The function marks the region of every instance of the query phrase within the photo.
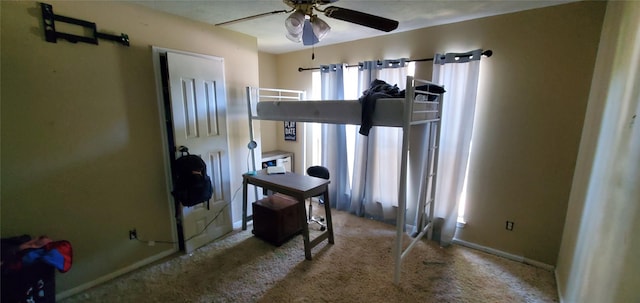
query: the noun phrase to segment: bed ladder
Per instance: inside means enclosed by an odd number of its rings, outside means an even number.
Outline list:
[[[443,96],[441,93],[435,101],[425,101],[429,103],[437,102],[438,119],[420,122],[417,126],[423,127],[428,134],[427,139],[427,147],[419,190],[417,213],[417,222],[416,227],[418,231],[413,237],[409,245],[403,249],[403,234],[405,233],[406,201],[407,166],[411,124],[411,119],[410,115],[415,112],[413,106],[413,102],[405,102],[405,116],[403,130],[403,153],[402,158],[398,213],[396,223],[396,241],[394,249],[395,268],[394,271],[394,284],[398,285],[400,281],[402,260],[406,257],[411,250],[426,234],[428,239],[432,237],[434,214],[438,156],[439,152],[438,146],[440,137],[440,126],[442,110],[442,100]],[[406,87],[406,96],[413,96],[415,91],[415,87],[422,84],[432,84],[431,82],[415,79],[408,77]]]

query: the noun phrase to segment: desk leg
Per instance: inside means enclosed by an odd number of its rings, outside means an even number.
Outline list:
[[[328,187],[327,187],[323,195],[325,210],[325,216],[327,228],[328,236],[328,241],[330,244],[334,244],[334,236],[332,223],[331,210],[330,202],[329,197]]]
[[[303,198],[299,198],[298,200],[299,210],[300,208],[301,217],[300,215],[302,226],[302,232],[304,243],[305,256],[307,260],[312,260],[310,240],[306,209],[305,204],[305,199]]]
[[[247,184],[248,186],[246,179],[244,179],[243,182],[243,193],[242,216],[242,230],[246,230],[247,228]]]

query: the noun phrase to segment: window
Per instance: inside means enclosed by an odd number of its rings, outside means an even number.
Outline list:
[[[307,157],[310,161],[309,165],[320,165],[322,157],[321,152],[321,124],[317,123],[307,123],[307,135],[308,137],[306,150],[307,152]],[[358,91],[358,67],[347,67],[344,71],[344,95],[346,100],[356,100],[362,95],[362,91]],[[358,132],[357,125],[346,125],[347,153],[349,187],[352,179],[354,158],[355,154],[355,143]],[[310,96],[311,100],[321,100],[321,82],[320,71],[314,71],[312,75],[312,92]],[[408,75],[414,75],[415,70],[415,66],[414,62],[408,62]]]

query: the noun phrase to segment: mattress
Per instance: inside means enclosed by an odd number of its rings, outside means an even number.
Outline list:
[[[324,100],[322,101],[266,101],[258,102],[256,109],[257,115],[253,118],[263,120],[310,122],[337,124],[348,124],[361,125],[362,105],[356,100]],[[373,125],[380,126],[403,127],[404,98],[385,98],[376,100],[376,105],[373,117]],[[437,102],[422,102],[414,104],[414,112],[412,120],[437,119]]]

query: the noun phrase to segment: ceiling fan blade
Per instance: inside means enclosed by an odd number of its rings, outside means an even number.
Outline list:
[[[278,11],[273,11],[254,15],[241,18],[215,24],[215,26],[220,26],[227,25],[239,22],[241,22],[258,18],[265,16],[279,14],[283,13],[292,12],[292,10],[286,11],[288,10],[276,10]]]
[[[376,29],[383,31],[388,32],[395,30],[398,26],[399,22],[394,20],[361,12],[349,9],[331,6],[324,9],[324,14],[328,17],[337,19],[357,24]]]

